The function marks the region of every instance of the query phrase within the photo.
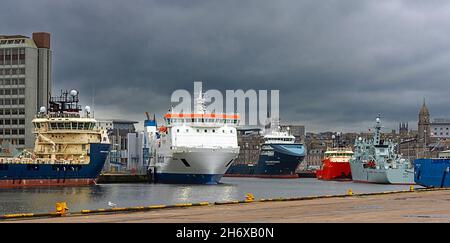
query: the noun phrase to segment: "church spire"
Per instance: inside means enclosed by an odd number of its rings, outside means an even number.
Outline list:
[[[420,111],[419,115],[422,116],[429,117],[429,111],[426,105],[425,98],[424,96],[423,100],[423,104],[420,110]]]

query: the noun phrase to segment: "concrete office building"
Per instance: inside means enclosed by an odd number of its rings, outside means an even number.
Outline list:
[[[108,135],[111,145],[112,145],[110,153],[105,163],[104,170],[106,172],[121,172],[128,169],[128,144],[129,146],[128,138],[128,134],[135,134],[136,132],[135,124],[137,124],[137,121],[133,121],[114,119],[97,119],[97,127],[101,129],[105,129],[108,131]]]
[[[34,140],[33,127],[31,122],[37,112],[42,105],[47,107],[52,85],[51,72],[52,52],[50,48],[50,33],[33,33],[32,38],[20,35],[0,35],[0,143],[8,142],[20,149],[34,147]]]
[[[450,138],[450,119],[435,118],[430,124],[431,137],[436,138],[444,138],[446,139]]]

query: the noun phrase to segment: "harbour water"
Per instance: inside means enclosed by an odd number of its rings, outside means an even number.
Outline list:
[[[24,213],[29,212],[38,213],[54,211],[55,203],[61,201],[67,202],[70,211],[74,212],[84,209],[90,209],[109,208],[109,201],[119,207],[142,206],[150,205],[203,202],[203,201],[216,202],[235,200],[244,200],[246,193],[253,193],[256,199],[264,198],[293,197],[336,194],[345,194],[350,188],[356,193],[378,192],[409,189],[409,186],[399,185],[387,185],[356,183],[349,181],[320,181],[314,178],[282,179],[236,178],[223,178],[220,185],[182,185],[160,184],[100,184],[91,186],[71,187],[44,187],[28,188],[0,189],[0,215],[10,213]]]

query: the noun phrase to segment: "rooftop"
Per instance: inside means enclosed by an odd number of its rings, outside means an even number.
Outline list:
[[[0,35],[0,39],[22,39],[26,38],[29,39],[29,37],[21,35]]]
[[[129,124],[135,124],[139,123],[138,121],[134,121],[119,119],[97,119],[97,122],[110,122],[114,123],[118,124],[116,123]]]

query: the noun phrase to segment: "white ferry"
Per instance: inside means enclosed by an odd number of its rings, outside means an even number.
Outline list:
[[[161,183],[192,184],[217,184],[239,153],[239,148],[237,140],[237,132],[236,127],[239,122],[239,116],[236,114],[224,114],[206,113],[205,101],[201,89],[195,101],[194,113],[179,113],[169,112],[164,116],[165,124],[164,126],[159,127],[158,137],[154,142],[154,155],[153,162],[149,172],[154,176],[154,182]]]

